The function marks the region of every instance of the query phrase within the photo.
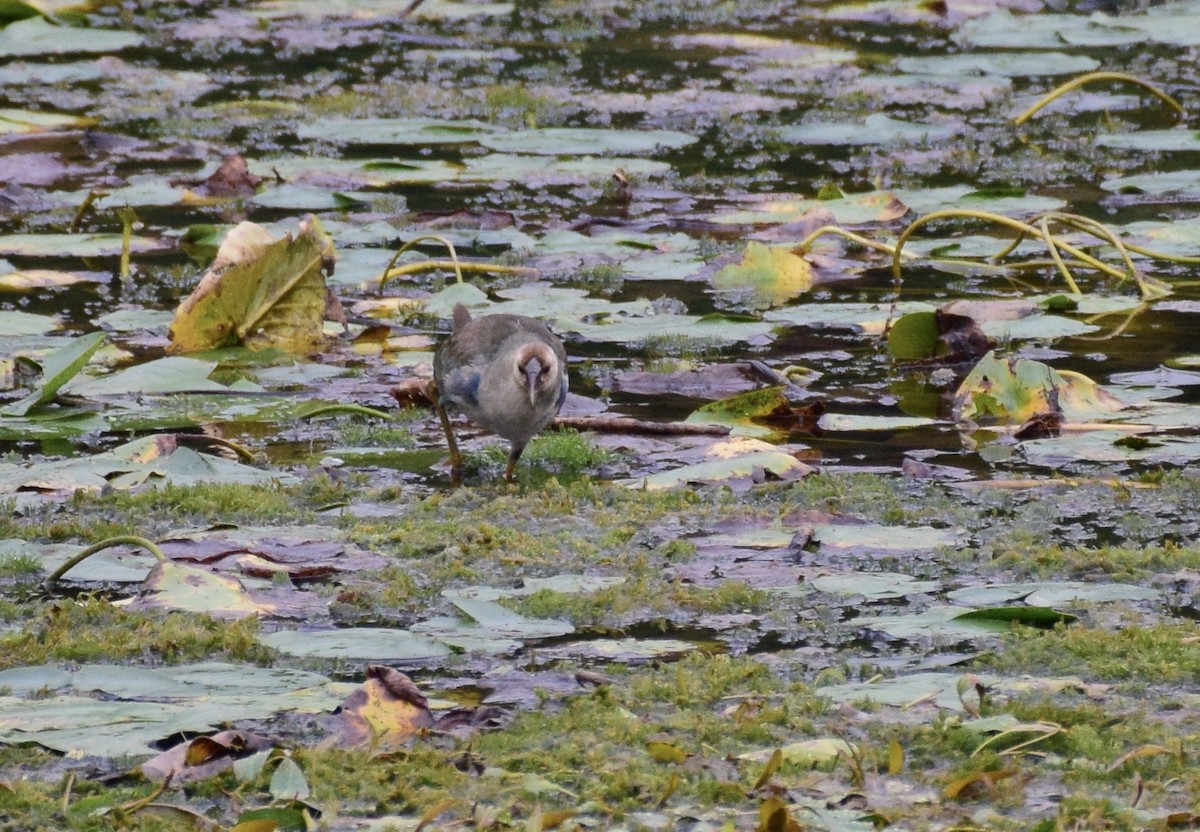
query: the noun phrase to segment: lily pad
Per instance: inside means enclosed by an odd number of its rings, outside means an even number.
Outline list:
[[[322,320],[326,303],[325,264],[333,259],[333,244],[314,216],[302,221],[297,236],[274,241],[262,227],[243,222],[226,237],[212,267],[192,293],[178,308],[170,330],[172,352],[185,352],[243,343],[256,348],[275,347],[292,352],[306,352],[322,341]]]
[[[719,291],[733,295],[739,299],[745,297],[750,306],[757,309],[779,306],[811,289],[814,281],[814,269],[804,256],[784,247],[767,246],[757,242],[749,242],[740,262],[726,266],[713,276],[713,285]]]
[[[318,139],[342,144],[426,146],[452,144],[476,143],[485,137],[501,131],[499,127],[475,120],[445,120],[426,118],[369,118],[357,119],[329,117],[303,124],[296,131],[301,139]]]
[[[344,661],[367,660],[379,662],[396,661],[421,661],[443,658],[451,653],[450,648],[438,641],[400,630],[377,628],[356,628],[350,629],[318,631],[310,630],[280,630],[258,636],[261,643],[286,654],[309,658],[335,659]]]
[[[571,156],[646,154],[685,147],[698,141],[694,136],[674,131],[660,130],[626,130],[591,128],[546,128],[486,135],[479,140],[483,146],[502,153]]]
[[[59,25],[55,25],[40,17],[35,17],[9,24],[0,30],[0,55],[15,56],[76,54],[105,54],[114,53],[142,44],[145,39],[137,33]]]
[[[861,122],[819,122],[782,128],[779,137],[785,141],[800,144],[823,145],[853,145],[858,146],[888,145],[904,143],[925,143],[943,141],[961,133],[964,128],[962,124],[920,124],[896,120],[882,113],[875,113],[868,116]]]

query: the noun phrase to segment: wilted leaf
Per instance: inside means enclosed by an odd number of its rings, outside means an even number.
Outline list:
[[[227,235],[212,267],[191,295],[180,305],[170,331],[172,352],[185,352],[241,344],[257,348],[275,347],[292,352],[307,352],[322,340],[322,319],[325,308],[326,288],[324,273],[333,255],[333,245],[314,216],[301,222],[298,236],[273,241],[264,229],[251,223],[242,223]]]
[[[964,800],[996,793],[998,783],[1017,774],[1017,770],[997,770],[976,772],[952,781],[943,788],[942,795],[946,800]]]
[[[272,743],[266,737],[237,730],[228,730],[209,736],[203,736],[178,744],[141,765],[140,770],[145,777],[151,780],[163,780],[170,776],[172,783],[185,783],[208,778],[232,767],[236,759],[271,747]]]
[[[327,742],[343,747],[368,745],[381,748],[395,748],[405,743],[419,730],[433,726],[434,720],[428,708],[426,699],[408,676],[392,668],[381,665],[370,665],[367,670],[367,680],[342,703],[332,736]]]

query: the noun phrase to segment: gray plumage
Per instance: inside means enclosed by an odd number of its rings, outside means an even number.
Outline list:
[[[488,315],[473,319],[465,307],[459,304],[455,306],[453,333],[437,350],[434,361],[437,407],[450,447],[452,468],[458,469],[460,459],[445,408],[450,407],[463,413],[474,423],[510,441],[511,447],[506,475],[510,482],[516,463],[530,439],[551,422],[561,409],[568,390],[567,356],[561,341],[542,323],[532,318],[508,314]]]

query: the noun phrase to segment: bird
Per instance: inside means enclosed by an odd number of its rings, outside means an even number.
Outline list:
[[[513,483],[516,465],[529,441],[553,420],[561,409],[568,391],[567,355],[561,340],[537,319],[515,314],[493,314],[473,318],[464,304],[454,305],[452,333],[435,352],[432,399],[447,438],[452,473],[456,478],[462,462],[446,408],[450,407],[465,414],[471,421],[511,442],[505,478]]]

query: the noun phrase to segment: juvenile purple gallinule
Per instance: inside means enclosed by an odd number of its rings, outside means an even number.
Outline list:
[[[563,344],[544,324],[530,317],[508,314],[488,315],[473,319],[466,307],[458,303],[453,309],[453,328],[450,337],[440,345],[435,355],[433,400],[449,444],[452,471],[457,474],[462,462],[446,409],[447,405],[465,414],[472,422],[499,435],[512,443],[505,476],[511,483],[516,464],[530,439],[551,422],[561,409],[568,390],[567,357]]]

